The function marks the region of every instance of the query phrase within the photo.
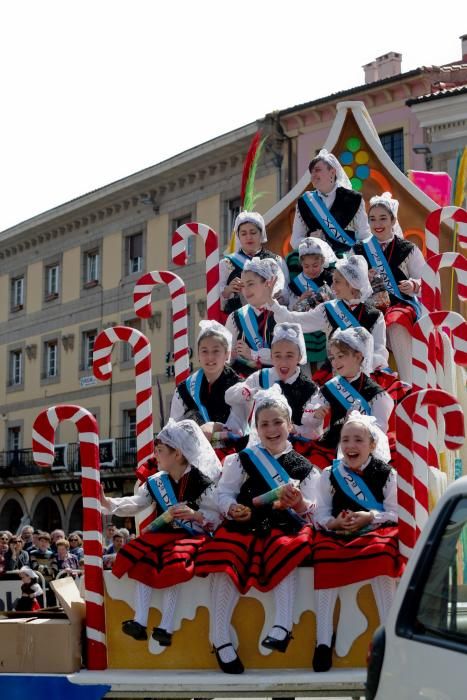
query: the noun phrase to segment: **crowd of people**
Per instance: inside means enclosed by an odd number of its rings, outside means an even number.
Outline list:
[[[241,211],[235,223],[236,250],[220,262],[222,304],[226,322],[201,321],[197,344],[199,368],[174,391],[169,422],[156,437],[154,457],[137,470],[140,486],[134,495],[113,499],[102,491],[100,500],[103,516],[140,517],[139,533],[135,538],[115,531],[104,554],[104,563],[118,579],[126,574],[135,581],[134,618],[123,622],[122,632],[138,641],[145,640],[152,589],[163,589],[161,622],[150,634],[162,646],[171,646],[179,588],[195,576],[211,576],[211,636],[219,666],[225,673],[241,673],[245,668],[237,653],[230,620],[239,596],[254,588],[275,593],[275,620],[261,644],[271,650],[285,654],[291,639],[298,566],[313,566],[317,638],[312,663],[315,672],[327,671],[332,665],[334,639],[333,618],[339,587],[370,580],[381,622],[386,618],[403,565],[398,549],[396,475],[393,427],[395,404],[411,390],[411,328],[419,313],[417,297],[420,290],[421,251],[403,237],[397,220],[398,203],[387,194],[371,199],[367,209],[360,193],[355,192],[335,156],[322,150],[309,166],[314,192],[307,192],[298,200],[292,234],[293,253],[286,260],[266,249],[267,231],[260,213]],[[81,533],[35,533],[28,527],[21,537],[3,536],[5,558],[17,568],[28,566],[53,578],[60,569],[78,570],[82,555]],[[387,366],[391,348],[399,374]]]

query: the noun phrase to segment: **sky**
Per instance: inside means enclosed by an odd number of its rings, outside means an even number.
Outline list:
[[[161,161],[198,144],[264,116],[268,112],[292,106],[365,83],[362,66],[390,50],[403,54],[402,71],[424,65],[441,64],[461,59],[460,34],[467,33],[467,18],[464,26],[460,22],[462,3],[452,0],[440,19],[430,15],[428,3],[423,11],[426,19],[420,19],[419,3],[396,0],[379,4],[373,1],[263,0],[172,0],[164,4],[161,0],[19,0],[0,4],[0,158],[0,231],[64,202]]]

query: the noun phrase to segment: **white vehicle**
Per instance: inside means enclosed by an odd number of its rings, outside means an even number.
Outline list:
[[[375,632],[369,662],[366,700],[414,700],[418,698],[430,700],[464,700],[467,696],[467,477],[462,477],[451,485],[438,503],[422,532],[402,578],[386,625]]]

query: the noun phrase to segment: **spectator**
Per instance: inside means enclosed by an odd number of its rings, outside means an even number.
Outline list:
[[[79,563],[78,559],[75,555],[70,553],[70,544],[64,537],[56,541],[57,554],[56,552],[55,559],[58,571],[65,571],[69,574],[78,570],[79,568]]]
[[[34,528],[33,535],[33,548],[38,548],[39,544],[39,535],[41,534],[41,530],[35,529]]]
[[[22,528],[21,533],[21,538],[23,542],[23,550],[29,553],[34,547],[33,535],[34,531],[33,527],[31,525],[27,525]]]
[[[2,532],[0,535],[0,576],[4,574],[6,570],[6,555],[8,552],[8,546],[9,538],[7,534]]]
[[[51,543],[50,547],[54,555],[57,551],[57,541],[65,538],[65,534],[63,530],[59,529],[56,529],[51,532]]]
[[[113,537],[117,529],[115,525],[115,524],[111,523],[111,522],[106,525],[105,530],[104,547],[107,548],[112,545]]]
[[[124,536],[121,531],[117,530],[113,537],[113,541],[112,545],[107,548],[106,552],[103,557],[103,565],[105,569],[111,569],[112,567],[118,552],[123,546],[125,543]]]
[[[130,533],[128,529],[123,527],[118,530],[123,537],[124,541],[124,545],[125,544],[130,540]]]
[[[30,552],[30,563],[32,569],[39,572],[43,575],[46,582],[48,582],[54,578],[58,570],[54,555],[50,547],[51,537],[48,532],[41,532],[38,537],[38,547],[34,549]]]
[[[12,536],[9,541],[8,546],[9,544],[8,550],[5,556],[5,563],[6,571],[15,571],[20,569],[25,566],[29,566],[29,553],[23,550],[23,541],[20,536]]]
[[[84,556],[84,552],[82,538],[79,532],[74,532],[69,535],[68,540],[70,547],[70,553],[77,557],[79,562]]]

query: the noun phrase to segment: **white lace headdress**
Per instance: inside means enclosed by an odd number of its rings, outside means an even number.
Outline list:
[[[399,200],[393,198],[391,192],[384,192],[380,195],[373,196],[370,200],[369,205],[369,214],[373,207],[380,206],[386,209],[394,218],[394,222],[392,228],[394,235],[403,238],[403,233],[401,227],[398,221]]]
[[[372,456],[386,463],[390,461],[391,457],[388,439],[376,422],[376,418],[373,416],[365,415],[355,410],[350,412],[344,424],[352,423],[363,424],[368,430],[375,443],[375,446],[372,452]],[[342,458],[342,453],[339,447],[338,458]]]
[[[352,327],[344,329],[336,329],[329,341],[328,348],[335,340],[343,343],[356,351],[361,352],[363,359],[361,368],[362,372],[369,375],[372,370],[373,365],[374,345],[374,340],[372,335],[364,327]]]
[[[200,330],[197,339],[197,346],[199,346],[200,341],[205,337],[211,337],[220,336],[226,340],[229,360],[232,346],[232,334],[225,326],[214,320],[201,320],[199,323]]]
[[[360,291],[361,300],[365,300],[371,296],[373,292],[368,275],[368,266],[364,257],[360,255],[350,255],[347,259],[337,260],[335,268],[353,288]]]
[[[299,350],[299,364],[306,364],[307,360],[307,356],[304,336],[303,331],[300,325],[295,323],[282,322],[284,323],[279,323],[274,327],[271,348],[277,342],[281,340],[286,340],[296,345]]]
[[[335,169],[336,173],[336,185],[351,190],[352,186],[350,181],[342,166],[337,158],[333,154],[329,152],[325,149],[321,149],[318,153],[313,160],[317,159],[322,160],[330,166]]]
[[[336,262],[337,259],[335,254],[331,247],[327,242],[315,237],[306,237],[300,242],[298,250],[300,258],[306,255],[321,255],[324,259],[324,266],[325,268],[329,267],[329,264]]]
[[[214,481],[218,478],[221,470],[221,464],[211,445],[200,428],[194,421],[187,419],[177,422],[170,417],[168,422],[158,434],[156,438],[173,449],[180,449],[189,464],[194,466],[206,476],[210,479]]]
[[[273,258],[265,258],[261,259],[258,257],[253,257],[252,259],[245,262],[243,272],[253,272],[265,279],[268,280],[276,279],[273,290],[274,295],[283,290],[285,285],[284,275],[278,263]]]

